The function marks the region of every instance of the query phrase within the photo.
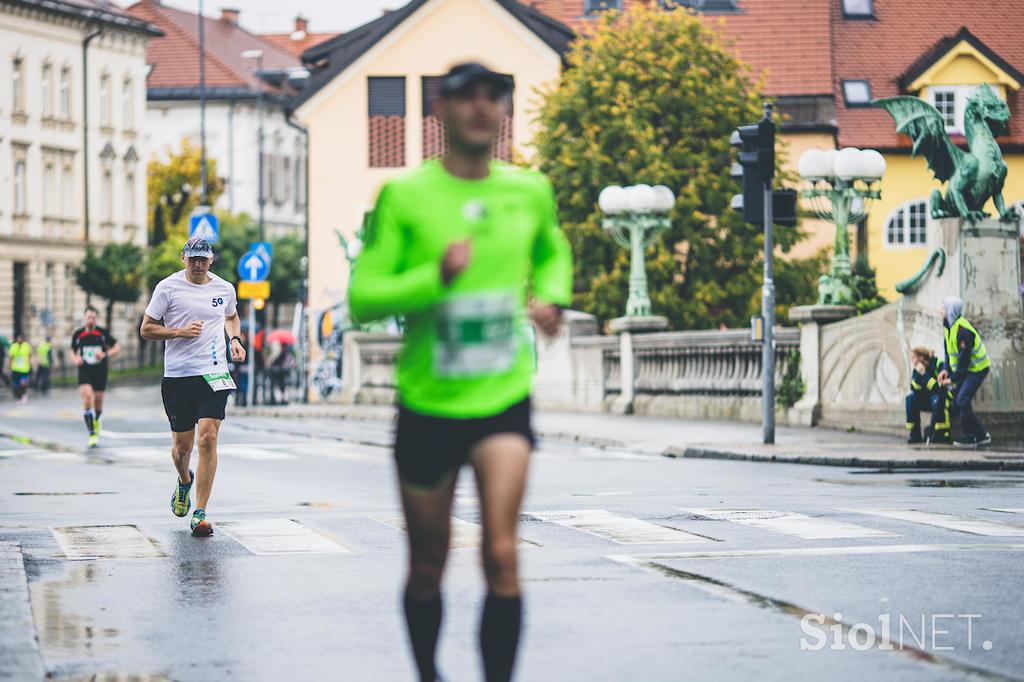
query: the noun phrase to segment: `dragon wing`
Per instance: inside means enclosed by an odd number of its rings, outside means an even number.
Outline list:
[[[909,96],[899,96],[872,100],[872,104],[885,109],[894,119],[897,125],[897,132],[908,135],[913,142],[912,155],[917,156],[924,156],[935,177],[941,182],[949,181],[966,153],[954,145],[946,132],[944,119],[934,107],[920,98]]]

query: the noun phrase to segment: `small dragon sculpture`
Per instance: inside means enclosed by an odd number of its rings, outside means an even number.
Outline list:
[[[968,98],[964,119],[964,128],[969,151],[964,151],[954,144],[947,133],[944,118],[931,104],[917,97],[901,96],[873,100],[872,104],[885,109],[895,120],[898,132],[908,135],[913,142],[912,155],[924,156],[937,181],[949,183],[945,196],[937,189],[932,192],[930,204],[932,218],[960,217],[973,224],[989,216],[982,208],[992,198],[1001,222],[1016,223],[1020,216],[1012,207],[1008,209],[1002,194],[1007,168],[995,137],[1007,133],[1010,114],[1007,104],[987,85],[982,85]]]

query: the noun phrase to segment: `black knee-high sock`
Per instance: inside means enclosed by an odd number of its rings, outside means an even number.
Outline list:
[[[522,597],[504,597],[488,593],[484,606],[480,630],[480,645],[483,657],[486,682],[508,682],[511,678],[520,635],[522,615]]]
[[[435,664],[435,653],[442,617],[442,600],[439,593],[427,601],[417,600],[406,591],[404,598],[404,609],[412,648],[418,671],[422,682],[435,682],[437,675]]]
[[[92,409],[84,411],[83,416],[85,423],[90,434],[94,433],[94,413]]]

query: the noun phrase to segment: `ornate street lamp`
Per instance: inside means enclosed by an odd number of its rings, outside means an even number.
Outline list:
[[[665,231],[672,225],[669,216],[675,202],[675,196],[669,188],[663,185],[653,186],[641,184],[627,187],[611,186],[604,188],[599,196],[599,205],[605,216],[602,226],[618,244],[629,249],[631,253],[629,287],[626,314],[626,318],[651,317],[651,310],[644,259],[644,251],[660,233]]]
[[[822,276],[819,281],[819,305],[850,305],[854,303],[854,294],[850,284],[852,271],[849,250],[849,225],[858,223],[866,217],[872,201],[880,198],[879,182],[887,169],[884,157],[876,150],[847,147],[840,150],[809,149],[801,155],[798,164],[799,175],[811,185],[800,193],[810,201],[813,209],[820,218],[836,224],[836,233],[833,259],[829,275]]]

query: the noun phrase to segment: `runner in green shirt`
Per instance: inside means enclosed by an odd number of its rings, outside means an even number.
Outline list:
[[[553,190],[542,174],[490,161],[512,88],[511,79],[476,63],[456,66],[444,77],[435,109],[447,128],[449,148],[445,156],[389,182],[381,191],[349,291],[350,311],[362,322],[394,315],[405,316],[405,343],[397,368],[399,412],[395,451],[410,546],[410,567],[404,602],[412,648],[421,679],[435,681],[434,653],[441,620],[440,583],[448,548],[451,509],[457,473],[463,464],[471,463],[476,477],[484,527],[484,564],[488,588],[481,625],[480,640],[487,682],[511,678],[520,631],[521,605],[516,553],[518,517],[533,443],[529,396],[533,366],[527,327],[529,318],[547,335],[558,333],[562,306],[571,303],[571,250],[558,225]]]

